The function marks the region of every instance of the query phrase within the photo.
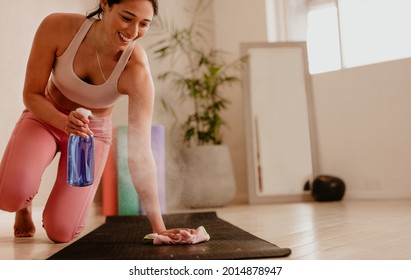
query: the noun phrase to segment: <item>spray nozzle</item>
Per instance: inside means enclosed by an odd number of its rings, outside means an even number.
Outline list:
[[[92,112],[91,111],[84,108],[77,108],[76,111],[81,114],[85,117],[88,118],[90,116],[92,116]]]

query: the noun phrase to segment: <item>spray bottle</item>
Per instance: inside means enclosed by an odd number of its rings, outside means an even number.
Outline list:
[[[94,136],[82,137],[72,134],[71,134],[68,141],[68,151],[67,174],[67,183],[73,186],[83,187],[93,184],[94,180]],[[87,118],[92,115],[90,111],[83,108],[79,108],[75,110]]]

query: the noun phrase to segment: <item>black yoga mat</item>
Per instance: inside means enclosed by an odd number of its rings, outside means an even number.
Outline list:
[[[162,216],[168,228],[188,227],[195,228],[201,225],[205,227],[211,238],[208,242],[201,243],[194,245],[160,245],[144,244],[143,239],[151,230],[146,216],[119,216],[107,217],[106,223],[50,257],[49,260],[167,260],[171,259],[186,260],[200,259],[204,260],[217,259],[250,259],[284,257],[288,256],[292,251],[287,248],[280,248],[249,233],[219,218],[215,212],[204,212],[200,213],[168,214]]]

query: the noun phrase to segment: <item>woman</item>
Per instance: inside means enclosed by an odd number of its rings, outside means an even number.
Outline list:
[[[74,14],[52,14],[45,18],[36,32],[27,66],[23,97],[26,108],[17,124],[4,154],[0,167],[0,209],[16,213],[15,230],[15,237],[30,237],[34,235],[35,229],[31,216],[31,203],[38,190],[42,174],[57,153],[61,152],[57,178],[43,213],[43,225],[49,238],[55,242],[68,242],[78,236],[84,227],[85,218],[97,189],[106,160],[111,141],[111,117],[113,106],[117,100],[127,95],[129,104],[128,135],[129,164],[131,177],[148,217],[153,232],[173,237],[179,230],[167,230],[162,219],[157,194],[156,170],[151,148],[151,122],[153,110],[154,89],[146,54],[136,40],[144,36],[158,10],[157,0],[101,0],[99,8],[86,17]],[[66,182],[67,154],[67,141],[70,134],[74,134],[84,137],[94,134],[95,144],[95,183],[89,187],[71,187]],[[93,115],[88,119],[75,111],[79,106],[91,110]]]

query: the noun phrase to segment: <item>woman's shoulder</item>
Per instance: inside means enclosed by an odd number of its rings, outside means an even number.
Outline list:
[[[42,23],[40,24],[45,28],[55,30],[55,31],[60,33],[74,31],[78,30],[86,18],[84,15],[77,14],[71,13],[52,13],[44,18]]]
[[[77,32],[86,18],[84,15],[77,14],[63,13],[54,13],[45,17],[41,23],[38,29],[38,34],[42,34],[42,38],[48,42],[56,45],[57,49],[57,55],[60,55],[65,49]]]
[[[136,42],[132,53],[129,60],[127,69],[128,68],[132,69],[133,75],[144,77],[151,74],[148,56],[146,51],[141,45]]]
[[[148,64],[148,60],[146,51],[141,45],[136,42],[134,46],[133,50],[130,57],[129,63],[130,63],[134,66],[144,66]]]
[[[134,46],[133,50],[121,77],[119,85],[119,91],[129,94],[135,91],[136,88],[140,88],[142,84],[152,81],[150,68],[146,52],[142,46],[136,42]]]

